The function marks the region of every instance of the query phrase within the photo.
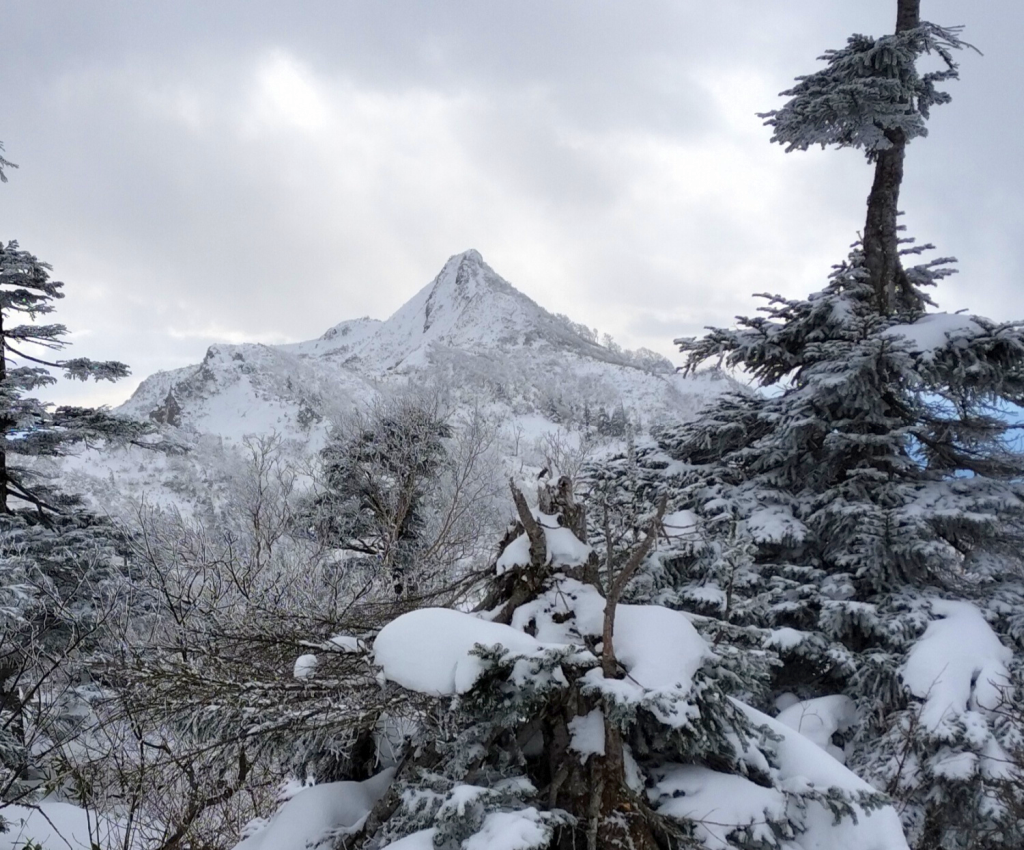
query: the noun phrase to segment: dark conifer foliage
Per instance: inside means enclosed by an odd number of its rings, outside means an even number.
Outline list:
[[[0,156],[0,182],[7,182],[7,178],[3,168],[17,168],[17,165]],[[0,142],[0,151],[4,150],[3,142]]]
[[[83,509],[78,498],[67,492],[35,465],[40,457],[63,455],[71,445],[94,440],[133,440],[149,429],[100,409],[50,405],[32,396],[33,391],[56,382],[51,368],[74,380],[115,380],[129,374],[123,362],[54,357],[68,346],[66,326],[39,321],[53,312],[65,284],[50,278],[51,267],[12,241],[0,244],[0,579],[0,800],[20,799],[48,785],[65,746],[78,734],[84,719],[82,688],[113,605],[125,596],[126,586],[118,557],[121,537],[108,523]],[[13,165],[0,157],[0,178],[4,167]]]
[[[960,27],[941,27],[920,19],[920,0],[899,0],[895,33],[877,38],[861,35],[850,36],[846,48],[828,51],[821,57],[828,65],[819,72],[798,78],[797,85],[781,94],[791,98],[781,109],[762,114],[774,132],[772,141],[785,145],[788,151],[804,150],[813,145],[861,148],[876,168],[868,202],[863,241],[864,264],[875,295],[876,306],[881,312],[924,306],[902,269],[898,239],[899,192],[903,177],[906,147],[912,139],[928,135],[925,123],[933,106],[950,102],[949,94],[938,89],[938,84],[959,78],[953,51],[969,46],[960,39]],[[940,57],[943,69],[919,74],[917,60],[928,53]]]
[[[54,312],[56,300],[63,298],[63,283],[50,278],[50,267],[13,241],[0,246],[0,342],[2,349],[0,360],[0,429],[4,438],[0,446],[0,512],[9,513],[11,497],[34,505],[40,511],[59,511],[59,506],[50,502],[48,488],[33,480],[30,472],[13,459],[18,456],[59,455],[72,444],[93,439],[133,439],[141,434],[139,427],[98,409],[61,406],[54,410],[28,393],[56,382],[49,369],[60,369],[66,378],[76,380],[116,380],[129,374],[128,366],[116,361],[93,361],[86,358],[63,359],[47,357],[47,352],[59,352],[67,347],[67,328],[61,324],[41,324],[36,319]]]
[[[374,560],[391,579],[396,594],[400,595],[407,590],[409,568],[416,556],[422,554],[426,486],[445,460],[447,453],[444,441],[452,436],[452,428],[437,411],[408,400],[382,406],[367,416],[351,423],[351,428],[336,431],[322,452],[324,489],[311,508],[317,533],[334,546],[360,553]]]
[[[952,258],[921,259],[933,247],[897,237],[896,209],[905,143],[924,134],[929,107],[950,99],[934,85],[957,75],[950,51],[963,46],[958,31],[917,20],[917,3],[901,0],[897,34],[877,39],[854,35],[845,49],[826,53],[827,69],[799,80],[784,108],[766,115],[778,141],[798,150],[815,143],[862,147],[877,168],[865,233],[820,291],[801,299],[766,294],[758,316],[740,318],[736,329],[713,328],[701,339],[677,339],[691,373],[710,361],[724,364],[754,378],[760,389],[723,396],[693,422],[661,431],[654,441],[592,472],[593,485],[603,492],[643,492],[648,503],[667,495],[670,507],[691,516],[690,531],[658,556],[635,589],[707,618],[702,628],[741,649],[778,658],[766,710],[815,717],[821,724],[822,745],[895,801],[914,848],[1009,848],[1024,844],[1018,817],[1022,781],[1011,760],[1024,736],[1018,713],[1006,710],[1020,692],[1024,625],[1021,550],[1024,545],[1024,464],[1016,429],[1024,399],[1024,323],[933,311],[932,287],[952,272]],[[946,70],[920,75],[914,61],[928,51],[940,54]],[[888,186],[880,201],[879,179]]]

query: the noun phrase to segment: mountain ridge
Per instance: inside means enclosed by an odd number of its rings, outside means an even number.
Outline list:
[[[644,357],[598,344],[595,333],[563,316],[552,314],[498,275],[475,249],[451,256],[433,279],[383,322],[367,317],[338,322],[314,340],[281,345],[247,344],[212,344],[199,364],[148,376],[119,411],[135,417],[236,439],[247,433],[264,433],[271,430],[304,434],[394,382],[444,377],[460,392],[507,404],[516,413],[542,408],[557,418],[585,408],[621,406],[647,422],[691,415],[693,406],[725,387],[713,377],[685,378],[677,374],[669,361],[654,354]]]

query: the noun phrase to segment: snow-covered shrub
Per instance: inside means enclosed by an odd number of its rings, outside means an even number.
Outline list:
[[[603,563],[579,535],[582,512],[568,488],[544,487],[539,502],[546,510],[529,509],[520,491],[514,490],[520,523],[497,558],[486,601],[476,613],[429,607],[400,615],[378,631],[372,649],[390,711],[405,718],[396,765],[391,785],[355,824],[341,822],[325,826],[319,846],[357,848],[426,848],[673,847],[885,850],[906,848],[897,816],[884,795],[861,780],[809,740],[734,696],[745,687],[734,667],[697,630],[686,615],[656,604],[616,604],[618,593],[658,537],[662,511],[640,519],[644,536],[625,556]],[[238,848],[262,847],[259,831]],[[275,850],[293,850],[287,841]]]

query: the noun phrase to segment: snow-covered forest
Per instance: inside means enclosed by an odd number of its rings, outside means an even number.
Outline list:
[[[1013,850],[1024,847],[1024,452],[1024,322],[937,309],[956,260],[913,237],[899,205],[905,158],[957,74],[965,33],[920,19],[920,0],[898,0],[894,33],[851,37],[783,93],[783,105],[759,115],[773,141],[794,152],[816,146],[861,150],[872,178],[863,227],[815,291],[799,299],[762,293],[735,326],[677,339],[681,368],[651,350],[630,351],[573,318],[549,312],[503,279],[474,249],[453,256],[430,283],[386,321],[349,319],[304,343],[212,345],[195,365],[149,376],[119,409],[52,406],[34,397],[55,380],[112,381],[129,375],[125,363],[64,356],[70,331],[51,319],[65,293],[57,271],[15,240],[0,244],[0,850],[676,850]],[[17,180],[16,164],[0,157],[0,179]]]

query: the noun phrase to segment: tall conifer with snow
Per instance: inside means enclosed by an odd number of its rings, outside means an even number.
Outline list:
[[[429,480],[438,476],[447,456],[444,440],[452,436],[452,429],[436,407],[408,398],[387,404],[381,401],[369,415],[350,422],[350,429],[336,428],[321,453],[325,488],[311,506],[316,532],[333,545],[362,557],[369,563],[370,571],[384,574],[398,597],[416,584],[415,562],[429,560],[431,548],[425,538],[427,489]]]
[[[41,324],[35,320],[56,310],[54,302],[63,297],[63,283],[49,278],[50,266],[12,242],[0,246],[0,424],[4,439],[0,447],[0,513],[11,513],[10,497],[29,503],[43,513],[57,508],[47,502],[47,489],[34,480],[30,471],[12,460],[17,456],[59,455],[69,444],[106,437],[120,437],[135,433],[125,419],[107,415],[105,411],[63,406],[51,411],[50,406],[26,394],[57,381],[48,369],[62,370],[66,378],[78,380],[116,380],[129,374],[127,365],[114,361],[95,361],[85,358],[55,359],[44,356],[47,351],[62,351],[67,345],[67,328],[60,324]],[[11,319],[25,323],[11,325]]]
[[[930,288],[951,272],[952,259],[920,260],[927,247],[897,237],[896,209],[905,145],[923,133],[929,108],[950,98],[934,86],[957,75],[951,51],[962,46],[958,30],[921,22],[915,0],[900,0],[897,33],[878,39],[855,35],[844,49],[825,53],[826,69],[799,79],[783,109],[765,114],[777,140],[796,150],[814,144],[861,147],[876,167],[864,235],[821,290],[802,300],[768,295],[759,315],[698,339],[678,340],[690,372],[711,359],[744,370],[772,393],[732,394],[712,404],[698,421],[661,432],[656,442],[593,473],[594,483],[613,495],[629,469],[652,499],[667,494],[670,507],[691,511],[687,534],[649,563],[646,588],[667,604],[708,616],[704,629],[750,651],[778,657],[766,707],[895,800],[914,848],[1007,848],[1024,846],[1024,829],[1008,800],[1020,800],[1024,779],[1010,760],[1024,736],[1019,713],[1005,710],[1019,701],[1024,640],[1024,588],[1020,554],[1024,538],[1024,459],[1008,419],[1024,402],[1024,324],[930,311]],[[914,67],[918,56],[938,52],[946,69],[922,76]]]
[[[135,437],[141,432],[137,425],[99,409],[52,407],[29,394],[55,381],[48,368],[60,369],[68,379],[116,379],[129,373],[123,363],[91,361],[85,358],[54,359],[45,355],[67,347],[65,326],[36,321],[54,311],[54,302],[63,297],[61,282],[50,279],[50,267],[12,241],[0,246],[0,573],[3,579],[0,591],[0,801],[21,798],[48,779],[46,771],[76,730],[76,679],[88,653],[95,649],[107,606],[123,586],[114,562],[111,530],[33,468],[32,459],[62,454],[69,445],[91,439]]]

